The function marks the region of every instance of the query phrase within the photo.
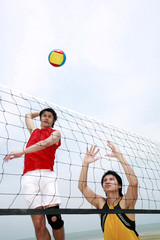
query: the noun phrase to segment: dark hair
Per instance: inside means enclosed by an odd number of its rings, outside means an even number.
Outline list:
[[[54,124],[57,119],[57,115],[55,111],[51,108],[46,108],[40,111],[40,120],[42,115],[45,111],[50,112],[51,112],[53,116],[54,120],[54,121],[51,127],[53,128]]]
[[[121,185],[121,188],[119,188],[119,195],[122,196],[123,196],[122,191],[122,181],[121,177],[117,174],[117,172],[110,170],[105,173],[104,174],[102,177],[101,182],[102,187],[103,187],[103,183],[105,176],[110,175],[116,176],[115,177],[117,180],[119,185]]]

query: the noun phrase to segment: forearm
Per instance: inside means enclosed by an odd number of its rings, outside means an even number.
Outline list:
[[[32,132],[36,127],[33,121],[33,119],[39,116],[39,112],[30,112],[32,113],[27,113],[25,116],[25,121],[28,131],[29,129],[30,135]]]
[[[41,143],[43,142],[39,142],[29,147],[24,149],[24,152],[25,154],[34,152],[42,150],[46,148],[46,146]]]
[[[44,140],[45,141],[40,141],[33,145],[29,147],[24,149],[24,152],[25,154],[34,152],[42,150],[54,144],[55,143],[51,142]]]
[[[40,141],[29,147],[24,149],[25,154],[26,153],[29,153],[39,151],[51,146],[51,145],[55,144],[58,140],[56,139],[60,139],[51,135],[50,137],[42,141]]]
[[[87,187],[87,181],[88,169],[89,165],[84,163],[83,163],[79,179],[79,182],[78,187],[81,192],[83,192],[83,189]]]
[[[24,151],[25,153],[29,153],[39,151],[51,146],[52,145],[58,143],[59,139],[60,141],[60,136],[61,136],[59,131],[55,131],[54,133],[50,135],[51,136],[46,139],[38,142],[29,147],[24,149]]]
[[[16,151],[14,151],[5,156],[4,161],[6,161],[6,162],[11,159],[20,157],[24,155],[25,154],[38,151],[43,149],[45,148],[43,144],[40,144],[40,142],[38,143],[33,145],[29,147],[22,150]]]
[[[137,184],[137,178],[133,170],[125,158],[121,153],[118,157],[117,157],[121,164],[123,168],[126,175],[127,179],[130,184]]]
[[[82,168],[80,174],[78,187],[80,191],[81,191],[83,195],[87,200],[90,203],[96,207],[98,207],[98,200],[95,199],[97,199],[97,195],[91,190],[87,184],[87,179],[89,164],[94,162],[100,158],[95,155],[99,152],[99,148],[98,150],[96,150],[96,146],[91,146],[90,149],[86,148],[86,153],[84,157]]]
[[[40,113],[38,112],[29,112],[31,113],[27,113],[25,116],[26,118],[33,119],[39,116]]]

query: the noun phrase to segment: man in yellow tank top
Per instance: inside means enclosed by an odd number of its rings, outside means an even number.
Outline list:
[[[127,178],[129,184],[125,195],[122,194],[122,180],[120,176],[114,171],[109,171],[104,174],[101,181],[102,186],[107,198],[101,197],[103,196],[98,195],[91,190],[87,184],[87,180],[88,170],[89,164],[95,162],[100,158],[96,157],[98,151],[95,146],[91,146],[90,151],[87,146],[87,148],[82,167],[79,180],[79,186],[78,184],[79,189],[82,193],[88,202],[98,209],[134,209],[138,196],[138,183],[137,178],[129,164],[120,151],[112,142],[108,141],[107,146],[112,150],[111,154],[107,154],[104,156],[117,158],[117,159],[121,164],[123,168]],[[135,215],[133,214],[117,213],[119,214],[110,214],[104,213],[106,214],[101,214],[101,225],[105,240],[136,240],[140,239],[138,234],[135,228]]]

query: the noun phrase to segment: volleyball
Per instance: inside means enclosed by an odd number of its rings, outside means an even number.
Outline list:
[[[49,62],[52,66],[56,67],[60,67],[61,66],[65,63],[66,59],[66,55],[65,54],[62,50],[58,49],[54,49],[56,50],[51,51],[48,57]]]

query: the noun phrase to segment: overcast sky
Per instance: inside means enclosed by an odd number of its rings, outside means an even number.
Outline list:
[[[126,0],[57,0],[0,0],[0,46],[1,50],[0,59],[0,83],[39,98],[45,99],[49,101],[62,106],[87,115],[147,137],[159,142],[160,128],[160,96],[159,92],[160,88],[160,32],[159,28],[160,18],[160,0],[136,0],[132,1]],[[48,56],[51,50],[59,48],[63,50],[66,54],[66,62],[61,68],[56,68],[50,65],[48,61]],[[0,221],[6,221],[1,218]]]

